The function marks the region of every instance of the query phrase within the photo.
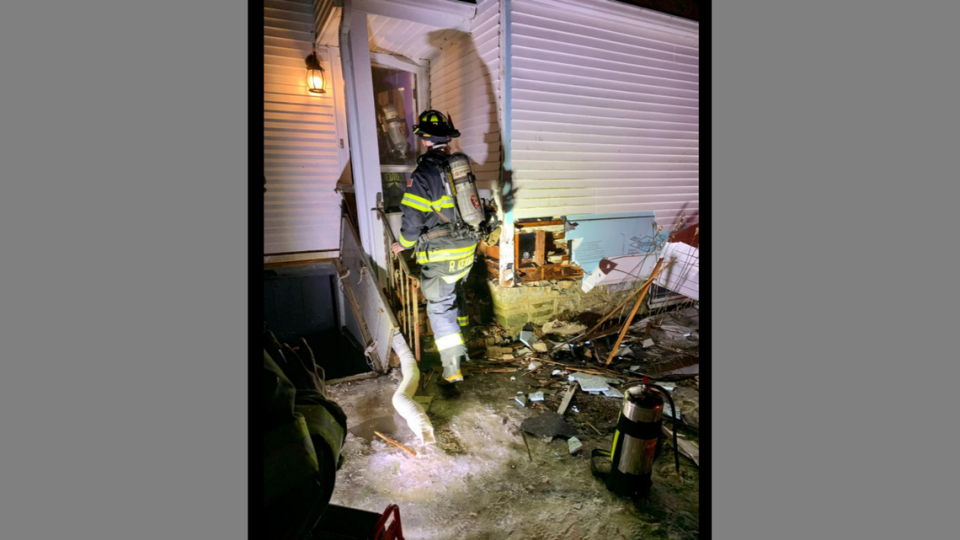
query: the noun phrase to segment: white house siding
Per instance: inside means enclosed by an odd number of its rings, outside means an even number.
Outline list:
[[[476,17],[472,20],[471,32],[452,36],[440,47],[440,53],[431,59],[429,66],[431,108],[450,114],[461,135],[452,146],[469,155],[481,190],[491,190],[499,175],[501,159],[501,131],[498,109],[500,90],[500,3],[496,0],[478,0]]]
[[[571,214],[655,211],[658,224],[669,230],[684,213],[689,224],[699,212],[699,51],[695,23],[688,22],[686,33],[657,28],[657,20],[665,17],[636,7],[597,0],[586,0],[573,9],[566,9],[554,0],[509,0],[505,5],[509,7],[510,57],[509,73],[511,162],[516,196],[513,219]],[[602,8],[591,14],[590,5]]]
[[[264,172],[267,182],[267,191],[264,196],[264,254],[335,250],[339,247],[340,225],[340,197],[333,191],[345,163],[339,139],[346,139],[343,128],[338,129],[338,115],[343,116],[343,107],[336,104],[334,86],[342,86],[338,52],[323,48],[317,50],[327,77],[328,93],[318,96],[308,94],[304,58],[312,52],[316,26],[313,0],[264,0]]]

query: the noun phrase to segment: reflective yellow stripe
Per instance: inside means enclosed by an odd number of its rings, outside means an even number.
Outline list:
[[[425,207],[420,205],[405,198],[399,204],[408,206],[426,213],[433,212],[429,207]]]
[[[454,283],[467,275],[472,267],[458,274],[451,276],[441,276],[441,279],[448,283]]]
[[[403,198],[401,204],[426,212],[432,212],[433,207],[439,210],[446,208],[456,208],[453,199],[445,195],[439,199],[434,201],[430,201],[424,198],[409,193],[405,193]]]
[[[418,257],[417,262],[422,265],[427,263],[453,261],[459,263],[463,261],[470,261],[469,264],[473,263],[474,253],[469,253],[465,255],[460,254],[436,256],[430,253],[426,254],[421,253]],[[466,262],[462,264],[467,264]]]
[[[468,247],[426,251],[427,252],[421,252],[418,256],[417,262],[421,264],[428,262],[437,262],[453,260],[459,260],[473,257],[477,244]]]
[[[430,208],[431,204],[428,200],[410,193],[404,193],[403,198],[400,203],[424,212],[430,212]]]
[[[468,319],[468,317],[458,317],[458,321],[461,327],[462,326],[467,326],[469,322]]]
[[[409,248],[415,245],[417,241],[409,241],[405,239],[401,233],[399,236],[399,242],[403,247],[408,248]]]
[[[463,379],[462,374],[459,370],[455,375],[448,377],[445,378],[445,380],[453,382],[455,382]]]
[[[431,201],[419,196],[406,192],[403,198],[415,202],[420,203],[426,206],[431,206]]]
[[[464,344],[461,333],[457,333],[441,337],[436,339],[436,343],[438,350],[442,351],[456,346]]]

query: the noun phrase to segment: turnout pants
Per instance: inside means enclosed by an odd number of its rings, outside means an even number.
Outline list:
[[[423,251],[424,258],[418,257],[422,264],[421,275],[421,290],[427,302],[426,309],[443,366],[443,377],[447,380],[453,382],[462,380],[460,360],[468,354],[461,331],[468,323],[466,301],[462,284],[472,266],[476,243],[465,246],[449,247],[432,241],[430,246]]]

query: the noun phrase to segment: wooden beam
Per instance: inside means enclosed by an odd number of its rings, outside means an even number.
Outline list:
[[[325,382],[326,386],[331,386],[343,383],[352,382],[374,378],[378,377],[380,375],[376,372],[369,372],[360,374],[336,379]]]
[[[582,268],[575,266],[571,266],[559,264],[545,265],[539,267],[519,268],[516,273],[522,283],[535,282],[535,281],[552,280],[579,279],[584,275]]]
[[[390,444],[399,448],[406,452],[412,456],[416,457],[416,452],[396,441],[376,431],[373,432],[382,439]]]
[[[434,27],[455,29],[464,32],[470,32],[471,21],[476,13],[476,7],[468,4],[443,0],[353,0],[352,5],[355,10],[397,19],[416,22]]]
[[[574,383],[567,391],[564,396],[562,401],[558,409],[558,414],[562,416],[566,411],[569,406],[571,401],[573,397],[576,392],[578,383]]]
[[[535,239],[534,262],[538,267],[542,267],[545,265],[546,251],[545,247],[546,245],[546,232],[541,230],[535,232]]]
[[[661,257],[657,262],[650,279],[641,291],[634,306],[625,323],[613,347],[605,365],[609,365],[616,354],[641,304],[648,291],[653,280],[659,273],[663,262]]]

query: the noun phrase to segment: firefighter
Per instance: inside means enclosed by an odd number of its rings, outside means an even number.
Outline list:
[[[307,342],[301,338],[300,345],[296,350],[285,344],[281,345],[272,332],[264,330],[264,365],[263,380],[265,412],[264,448],[265,454],[263,516],[269,540],[298,540],[309,536],[305,532],[312,529],[327,507],[334,488],[336,472],[344,462],[341,450],[346,440],[347,418],[340,406],[326,397],[326,390],[313,354]]]
[[[418,158],[418,165],[400,203],[403,214],[400,238],[391,248],[397,254],[406,249],[415,248],[417,262],[421,265],[421,289],[427,302],[427,312],[442,361],[444,381],[451,383],[463,381],[459,363],[468,355],[461,331],[468,323],[466,307],[462,284],[473,264],[478,241],[476,236],[464,232],[458,226],[455,202],[451,195],[447,174],[448,143],[460,134],[444,115],[433,109],[420,114],[413,130],[428,150]]]

